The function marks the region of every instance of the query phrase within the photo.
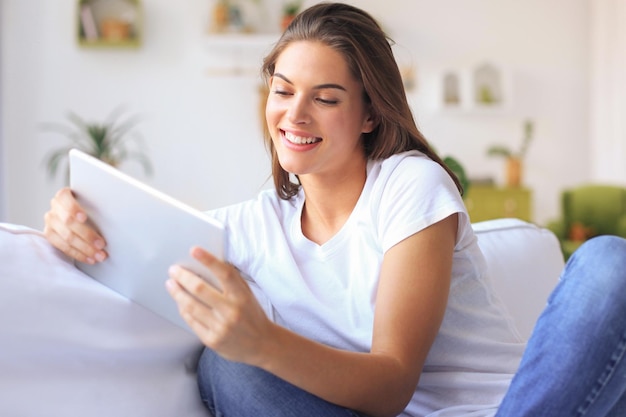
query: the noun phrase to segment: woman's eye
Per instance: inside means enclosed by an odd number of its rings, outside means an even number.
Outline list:
[[[290,93],[284,90],[277,89],[273,90],[273,92],[275,95],[283,96],[286,96],[290,94]]]
[[[338,103],[338,100],[332,99],[330,99],[318,98],[317,101],[323,104],[330,105],[334,105]]]

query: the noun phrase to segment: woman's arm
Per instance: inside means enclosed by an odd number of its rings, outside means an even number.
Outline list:
[[[178,303],[182,315],[206,345],[228,359],[243,362],[260,367],[328,401],[375,416],[395,416],[405,408],[413,394],[429,350],[438,332],[445,311],[450,284],[453,252],[456,238],[458,216],[455,214],[409,237],[388,250],[384,257],[378,290],[371,353],[357,353],[332,348],[297,335],[269,321],[235,269],[199,249],[194,249],[194,256],[209,266],[221,283],[224,292],[216,290],[191,273],[174,267],[167,287]]]

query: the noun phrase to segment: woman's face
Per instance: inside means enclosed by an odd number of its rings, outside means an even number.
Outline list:
[[[347,63],[341,54],[320,42],[298,41],[289,45],[280,55],[276,63],[274,73],[270,80],[270,89],[266,109],[266,119],[269,131],[281,165],[286,171],[303,177],[308,175],[325,176],[332,179],[342,175],[351,175],[353,169],[362,171],[366,160],[361,140],[362,133],[371,132],[375,126],[368,108],[363,99],[363,87],[350,73]]]

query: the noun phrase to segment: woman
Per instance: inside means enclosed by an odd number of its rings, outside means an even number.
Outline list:
[[[588,415],[605,415],[623,399],[626,383],[606,376],[604,388],[592,387],[598,377],[580,378],[584,383],[566,397],[550,383],[539,394],[531,389],[537,379],[566,383],[551,370],[570,339],[578,342],[589,329],[576,322],[580,315],[570,312],[568,302],[588,273],[575,260],[609,250],[614,254],[626,251],[624,240],[598,239],[574,259],[531,341],[521,369],[512,383],[525,346],[492,293],[482,257],[460,195],[458,182],[428,145],[416,127],[403,90],[402,81],[387,38],[375,20],[362,10],[343,4],[319,4],[304,11],[294,20],[265,60],[262,69],[270,90],[266,113],[275,189],[261,193],[258,199],[211,212],[229,231],[225,263],[198,247],[191,254],[209,267],[221,284],[219,291],[183,267],[172,266],[167,287],[185,319],[207,347],[199,363],[199,385],[203,400],[216,416],[393,416],[494,415],[502,402],[501,416],[556,416],[551,407],[568,416],[588,405]],[[106,258],[105,240],[86,225],[86,217],[67,188],[57,194],[46,217],[46,235],[51,243],[80,262],[99,262]],[[610,351],[580,366],[582,353],[565,360],[561,375],[588,375],[610,363],[621,378],[625,369],[618,354],[624,343],[624,318],[611,320],[618,341],[602,336]],[[590,317],[624,317],[624,275],[617,266],[602,273],[603,280],[620,298],[594,313],[584,312]],[[583,347],[601,355],[595,343],[581,342]],[[583,399],[596,391],[601,401]],[[623,263],[624,256],[609,256]]]

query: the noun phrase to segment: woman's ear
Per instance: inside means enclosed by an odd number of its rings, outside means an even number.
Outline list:
[[[365,120],[364,121],[362,128],[362,133],[370,133],[377,127],[379,123],[379,119],[377,115],[370,109]]]

